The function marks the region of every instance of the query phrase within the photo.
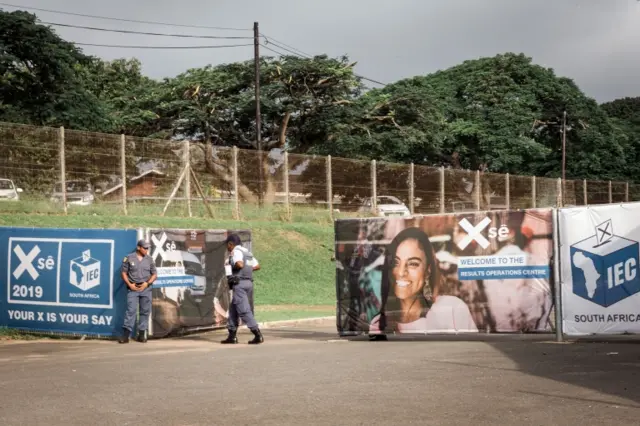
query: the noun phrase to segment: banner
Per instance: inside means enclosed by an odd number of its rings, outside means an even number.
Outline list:
[[[149,229],[148,236],[151,246],[150,253],[157,267],[158,278],[152,287],[153,298],[152,309],[152,337],[160,337],[205,328],[226,326],[231,296],[226,279],[224,265],[228,257],[225,241],[229,233],[234,232],[239,235],[245,248],[251,250],[251,235],[249,230],[193,230],[171,229]],[[251,305],[253,309],[253,299]]]
[[[640,202],[619,205],[609,205],[563,209],[559,210],[559,225],[561,249],[561,286],[563,330],[567,335],[640,333],[640,277],[637,270],[640,260],[639,242],[640,238]]]
[[[137,231],[133,230],[8,228],[0,227],[0,268],[4,272],[0,277],[0,324],[7,327],[48,332],[73,333],[92,335],[114,336],[120,333],[126,307],[126,290],[120,274],[121,259],[136,249]]]
[[[552,307],[552,282],[553,226],[552,209],[421,216],[406,218],[374,218],[337,220],[335,224],[336,252],[336,287],[338,306],[337,327],[340,334],[442,333],[513,332],[551,331],[549,317]]]

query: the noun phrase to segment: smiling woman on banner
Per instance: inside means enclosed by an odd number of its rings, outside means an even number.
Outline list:
[[[438,270],[431,242],[426,234],[418,228],[407,228],[397,234],[388,247],[384,266],[381,286],[382,300],[382,308],[380,314],[375,317],[370,325],[369,335],[374,335],[386,332],[409,333],[447,332],[478,332],[477,327],[466,304],[458,297],[446,295],[439,295],[441,277]]]

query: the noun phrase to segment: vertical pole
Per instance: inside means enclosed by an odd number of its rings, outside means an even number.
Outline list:
[[[629,201],[629,181],[625,182],[625,202],[628,203]]]
[[[254,22],[254,58],[255,80],[255,102],[256,112],[255,119],[256,141],[259,157],[259,205],[262,206],[263,200],[263,191],[264,171],[262,145],[261,132],[261,113],[260,90],[260,52],[259,48],[260,42],[259,26],[258,22]]]
[[[584,205],[587,206],[588,204],[588,194],[587,185],[587,181],[585,178],[583,181],[583,189]]]
[[[532,176],[532,208],[537,208],[537,191],[536,184],[537,186],[536,180],[536,176]]]
[[[415,197],[414,190],[415,192],[414,173],[414,163],[412,162],[410,163],[409,174],[408,184],[409,186],[409,207],[411,215],[413,215],[415,211],[415,204],[414,206]]]
[[[563,201],[562,184],[562,180],[563,179],[559,178],[557,180],[557,207],[563,207]]]
[[[481,210],[481,185],[480,172],[481,171],[477,170],[475,176],[475,186],[476,210],[479,211]]]
[[[553,221],[553,250],[554,276],[555,310],[555,317],[556,339],[557,342],[563,342],[562,321],[562,305],[561,278],[560,263],[561,245],[559,239],[559,227],[558,210],[554,208],[552,213]]]
[[[233,182],[234,200],[234,204],[233,215],[234,219],[239,220],[240,214],[239,200],[238,169],[238,150],[237,146],[233,146],[232,154],[233,168]]]
[[[509,210],[511,205],[510,202],[510,176],[508,172],[505,176],[505,186],[506,184],[505,193],[506,209]]]
[[[59,145],[60,174],[60,182],[61,186],[63,209],[66,216],[67,213],[67,204],[66,181],[66,170],[65,147],[65,131],[63,125],[59,129],[58,137]]]
[[[290,222],[292,214],[290,204],[290,200],[289,177],[289,166],[288,153],[289,152],[285,151],[284,156],[283,172],[284,186],[285,196],[285,200],[286,218]]]
[[[328,154],[326,162],[326,171],[327,193],[327,200],[330,216],[333,221],[333,204],[332,181],[332,165],[331,156]]]
[[[566,109],[563,113],[563,117],[562,138],[562,178],[561,176],[562,182],[562,194],[565,190],[564,185],[566,181],[566,122],[567,114]]]
[[[120,141],[120,158],[121,166],[122,194],[122,202],[124,215],[128,215],[127,204],[127,191],[126,168],[126,136],[123,134],[121,134]]]
[[[184,166],[187,171],[185,177],[185,186],[184,190],[187,201],[188,213],[189,217],[192,217],[191,200],[191,184],[190,161],[190,142],[187,140],[185,140],[183,150],[184,148],[183,159]]]
[[[371,188],[372,206],[372,210],[373,214],[377,215],[377,181],[376,164],[376,160],[371,160]]]
[[[440,213],[445,213],[446,209],[445,202],[445,173],[444,166],[441,166],[440,169]]]
[[[608,188],[609,204],[611,204],[613,203],[612,190],[612,183],[610,180],[608,183]]]

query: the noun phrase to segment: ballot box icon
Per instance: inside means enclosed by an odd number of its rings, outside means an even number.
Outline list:
[[[612,221],[608,220],[596,226],[593,236],[574,244],[570,248],[570,258],[572,273],[573,293],[602,307],[608,307],[640,292],[640,278],[638,274],[638,269],[640,250],[640,243],[614,234]]]
[[[70,260],[70,283],[83,291],[89,290],[100,285],[101,263],[99,260],[92,258],[90,250],[82,251],[82,256]]]

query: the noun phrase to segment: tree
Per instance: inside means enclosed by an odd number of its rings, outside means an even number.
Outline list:
[[[80,129],[104,129],[109,127],[108,118],[100,102],[85,86],[78,74],[78,69],[89,64],[92,59],[84,54],[71,43],[65,41],[59,37],[49,28],[36,23],[36,16],[22,11],[8,13],[0,10],[0,47],[0,120],[47,126],[62,126]]]

